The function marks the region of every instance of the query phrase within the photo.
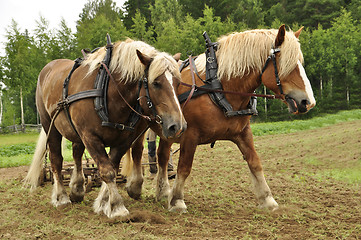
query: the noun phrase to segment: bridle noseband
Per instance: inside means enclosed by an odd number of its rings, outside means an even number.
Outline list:
[[[280,94],[283,95],[285,95],[284,94],[280,80],[277,67],[276,58],[276,53],[278,53],[280,52],[280,48],[274,48],[273,45],[270,51],[270,54],[267,59],[261,73],[259,77],[259,81],[262,82],[262,76],[266,69],[270,61],[272,60],[274,68],[275,75],[276,81],[276,83],[280,91]]]

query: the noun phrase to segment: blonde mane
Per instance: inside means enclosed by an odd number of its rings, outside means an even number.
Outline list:
[[[278,30],[273,29],[271,30],[253,30],[242,32],[229,34],[218,39],[219,47],[216,53],[218,64],[218,79],[228,79],[232,77],[239,77],[241,78],[252,71],[256,71],[257,73],[261,73],[263,67],[269,55],[271,48],[275,41]],[[297,66],[297,62],[299,61],[303,62],[303,56],[301,51],[299,42],[292,31],[290,31],[285,33],[285,39],[283,43],[280,47],[281,51],[278,63],[279,69],[279,75],[281,78],[286,76]],[[201,54],[196,60],[196,65],[199,72],[205,72],[205,54]]]
[[[180,79],[180,75],[177,64],[173,57],[166,53],[157,51],[155,48],[141,41],[135,41],[131,39],[128,39],[124,41],[116,42],[114,45],[109,69],[111,73],[120,73],[120,81],[126,83],[138,81],[144,75],[145,67],[140,61],[136,53],[136,49],[145,54],[153,59],[149,69],[148,81],[151,82],[167,70],[168,70],[176,77]],[[88,74],[89,74],[98,69],[106,54],[106,49],[104,47],[91,54],[89,54],[82,64],[89,66]]]

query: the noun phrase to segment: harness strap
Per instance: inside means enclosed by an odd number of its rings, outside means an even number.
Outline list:
[[[192,81],[192,86],[188,96],[187,97],[183,106],[182,109],[183,110],[189,101],[192,97],[195,91],[196,87],[195,79],[194,74],[194,69],[195,65],[194,64],[194,59],[193,61],[191,54],[189,57],[190,66],[189,64],[190,70]]]
[[[121,130],[126,130],[133,131],[134,129],[134,128],[130,126],[126,126],[125,124],[114,123],[110,122],[105,122],[103,121],[101,125],[104,126],[113,128],[123,131]]]
[[[232,105],[228,101],[225,96],[223,90],[222,85],[217,76],[218,69],[218,65],[215,52],[216,52],[218,47],[218,43],[211,42],[210,38],[205,31],[202,36],[205,38],[207,48],[205,53],[206,57],[206,83],[210,84],[212,89],[221,91],[210,91],[209,95],[212,101],[223,110],[224,114],[228,117],[242,115],[257,115],[258,113],[256,107],[252,107],[243,112],[242,110],[238,111],[234,111]],[[248,104],[256,104],[255,98]]]
[[[266,69],[270,61],[272,60],[274,68],[275,75],[276,81],[276,83],[280,91],[281,96],[282,95],[284,94],[280,80],[278,72],[276,60],[276,56],[275,54],[280,52],[280,48],[274,48],[273,45],[270,51],[270,54],[267,59],[263,68],[262,69],[261,73],[259,76],[258,81],[261,82],[262,82],[262,76]]]
[[[100,68],[95,81],[94,88],[100,90],[104,93],[102,95],[95,98],[94,101],[95,110],[96,110],[102,122],[109,122],[108,112],[107,101],[107,95],[109,83],[109,75],[104,67],[108,68],[110,64],[112,53],[113,46],[111,42],[109,34],[107,34],[106,54],[100,66]]]
[[[79,100],[87,98],[102,97],[103,95],[103,93],[101,89],[95,89],[91,90],[88,90],[76,93],[67,97],[62,101],[57,104],[64,102],[64,104],[70,105],[72,103]]]
[[[182,72],[182,70],[191,65],[193,66],[193,68],[194,72],[199,79],[203,82],[205,83],[205,80],[201,78],[195,64],[195,60],[196,60],[198,56],[194,56],[196,57],[189,58],[183,61],[179,68],[179,71]]]
[[[280,95],[261,94],[253,93],[245,93],[230,91],[223,90],[217,89],[212,89],[212,86],[208,84],[207,84],[200,86],[196,86],[196,90],[193,96],[194,97],[196,97],[203,94],[211,92],[221,92],[225,94],[230,94],[243,96],[248,97],[261,97],[271,99],[282,99],[282,96]],[[181,101],[183,102],[189,94],[190,90],[186,92],[179,95],[178,98],[181,103]],[[193,87],[191,86],[193,85],[182,82],[179,84],[189,87]]]

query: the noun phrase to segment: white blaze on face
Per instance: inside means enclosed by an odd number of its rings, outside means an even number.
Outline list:
[[[305,70],[300,61],[298,61],[298,65],[300,73],[301,76],[304,82],[305,88],[307,95],[308,98],[310,102],[310,108],[314,107],[316,104],[316,102],[313,93],[311,85],[309,80],[306,74]]]
[[[171,86],[173,94],[174,99],[176,103],[181,116],[180,115],[180,119],[182,119],[182,113],[181,109],[177,96],[175,92],[175,90],[173,86],[173,77],[171,73],[167,70],[166,72],[165,70],[165,76],[166,78],[169,82]]]

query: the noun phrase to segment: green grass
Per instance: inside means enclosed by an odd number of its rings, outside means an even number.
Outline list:
[[[255,136],[259,136],[277,134],[290,133],[298,131],[313,129],[332,125],[338,123],[347,121],[360,120],[361,118],[361,109],[354,110],[346,111],[341,111],[335,114],[328,114],[323,116],[317,117],[311,119],[305,120],[284,121],[278,122],[256,123],[252,124],[252,131]]]
[[[347,182],[353,184],[360,184],[361,182],[361,164],[359,164],[359,165],[353,168],[333,169],[323,172],[322,174],[325,176],[333,178],[339,181]]]
[[[342,122],[361,119],[361,109],[356,109],[358,110],[341,111],[335,114],[329,114],[321,117],[317,117],[307,120],[299,120],[278,122],[256,123],[252,124],[252,130],[254,135],[257,136],[277,134],[287,133],[323,127]],[[38,133],[21,133],[17,134],[10,134],[0,135],[0,167],[11,167],[23,165],[28,165],[31,163],[32,155],[34,151],[38,136]],[[70,142],[67,141],[63,156],[65,161],[72,162],[71,146]]]
[[[36,144],[39,134],[37,133],[33,133],[33,132],[31,133],[24,133],[10,134],[6,134],[0,135],[0,148],[2,148],[4,146],[14,145],[15,144],[32,143]]]

